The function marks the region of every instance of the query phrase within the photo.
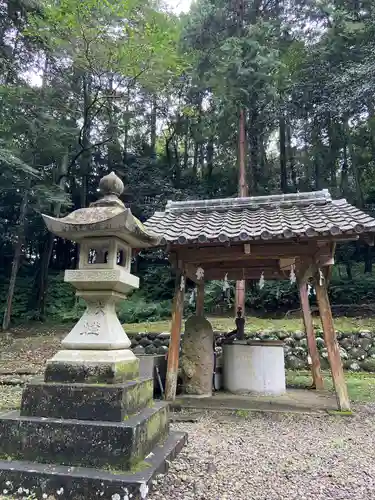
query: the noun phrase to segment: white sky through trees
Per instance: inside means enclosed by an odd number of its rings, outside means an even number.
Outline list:
[[[175,13],[186,12],[189,10],[191,3],[192,0],[166,0],[166,3],[172,8]]]

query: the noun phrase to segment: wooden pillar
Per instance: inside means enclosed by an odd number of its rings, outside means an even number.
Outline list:
[[[175,291],[173,303],[170,342],[168,353],[167,373],[166,378],[165,399],[169,401],[174,401],[176,394],[179,362],[179,355],[182,323],[184,302],[185,288],[185,275],[180,266],[177,271],[175,285]]]
[[[306,335],[307,336],[308,352],[311,359],[311,367],[313,383],[313,387],[317,390],[321,390],[325,388],[321,371],[319,353],[316,345],[316,341],[309,301],[306,281],[299,282],[299,291],[301,307],[303,315],[303,319]]]
[[[325,281],[322,276],[315,276],[315,288],[319,309],[320,316],[323,328],[325,344],[328,352],[328,358],[330,365],[339,410],[343,411],[350,410],[350,403],[343,369],[340,354],[339,347],[336,336],[332,314]]]
[[[204,316],[204,298],[205,286],[204,282],[197,284],[197,289],[196,308],[196,316]]]

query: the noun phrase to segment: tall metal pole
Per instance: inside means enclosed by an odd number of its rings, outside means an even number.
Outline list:
[[[239,172],[238,197],[244,197],[248,196],[248,187],[246,181],[246,171],[245,158],[246,142],[245,119],[245,114],[242,105],[239,114],[239,132],[238,155]],[[238,309],[241,308],[243,314],[245,314],[245,302],[246,284],[245,280],[240,280],[236,282],[235,311],[235,316],[237,316]],[[237,0],[238,29],[239,37],[243,37],[244,7],[244,0]]]

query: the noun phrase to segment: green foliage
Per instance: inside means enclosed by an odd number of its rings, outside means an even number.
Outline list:
[[[152,0],[95,1],[91,0],[62,0],[58,2],[2,2],[0,20],[0,269],[3,305],[11,271],[18,273],[12,315],[14,321],[40,316],[73,322],[84,306],[61,280],[62,270],[76,266],[76,246],[47,236],[40,213],[62,216],[68,211],[85,206],[97,198],[98,178],[114,169],[126,182],[124,200],[142,221],[164,207],[167,200],[220,198],[234,196],[238,188],[238,111],[243,108],[246,122],[247,181],[251,195],[328,188],[335,197],[343,196],[364,209],[373,211],[375,174],[375,110],[374,95],[375,12],[371,2],[265,1],[243,0],[243,11],[239,12],[237,3],[224,0],[196,0],[189,14],[178,19]],[[136,273],[141,277],[141,288],[120,309],[122,321],[169,317],[174,284],[165,252],[141,252]],[[335,304],[371,302],[374,298],[371,262],[373,252],[358,244],[341,245],[336,252],[342,275],[335,271],[329,294]],[[279,313],[299,307],[296,286],[268,282],[261,292],[255,282],[247,290],[247,307],[260,313]],[[230,312],[219,281],[206,286],[206,310]],[[354,269],[357,262],[366,262],[366,275]],[[23,200],[27,205],[21,215]],[[186,303],[187,312],[194,309]]]

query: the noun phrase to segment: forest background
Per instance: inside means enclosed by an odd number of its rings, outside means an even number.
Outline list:
[[[343,197],[371,215],[375,212],[375,6],[372,0],[196,0],[189,12],[178,15],[167,6],[153,0],[63,0],[47,2],[40,0],[0,0],[0,309],[5,330],[13,322],[36,320],[70,321],[78,317],[83,305],[75,299],[73,289],[63,282],[63,270],[76,267],[77,249],[73,243],[55,238],[46,232],[40,213],[62,216],[95,200],[100,177],[113,170],[125,181],[124,201],[143,222],[157,210],[163,210],[167,200],[234,197],[238,190],[238,112],[244,109],[246,125],[246,175],[251,196],[328,189],[334,198]],[[349,314],[372,312],[375,295],[375,278],[372,271],[373,247],[355,242],[338,246],[330,291],[334,311]],[[174,279],[164,250],[140,252],[133,261],[134,272],[141,277],[141,287],[119,308],[120,319],[128,323],[169,318]],[[261,291],[255,281],[247,287],[247,307],[253,314],[275,316],[299,307],[296,284],[268,282]],[[206,289],[206,310],[211,313],[232,313],[223,296],[223,282],[211,282]],[[193,308],[189,291],[185,307]]]

